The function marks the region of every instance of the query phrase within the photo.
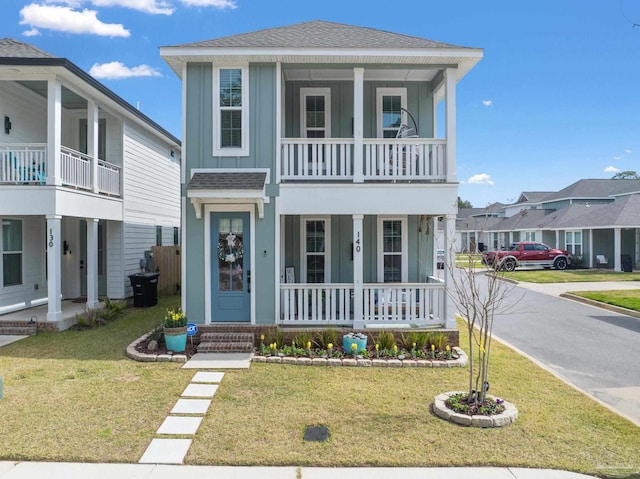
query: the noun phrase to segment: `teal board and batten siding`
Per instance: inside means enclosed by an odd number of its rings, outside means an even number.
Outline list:
[[[277,187],[273,186],[275,182],[276,114],[275,83],[275,64],[250,64],[249,69],[249,129],[250,155],[246,157],[213,157],[213,69],[211,64],[187,64],[186,128],[185,143],[186,153],[184,160],[187,183],[193,168],[271,168],[271,186],[267,185],[267,192],[272,201],[264,205],[264,218],[255,217],[255,238],[251,285],[255,298],[255,323],[260,324],[273,324],[275,316],[275,224],[276,220],[274,196],[277,196]],[[185,211],[186,234],[185,257],[187,275],[185,293],[187,313],[191,321],[201,324],[205,322],[205,298],[207,294],[204,283],[205,271],[204,219],[197,219],[191,203],[187,199]],[[187,187],[183,185],[183,196]]]
[[[285,84],[285,112],[283,112],[285,123],[284,135],[288,138],[296,138],[301,137],[300,124],[300,88],[330,88],[331,94],[331,138],[353,138],[353,116],[354,96],[353,81],[312,82],[292,81]],[[377,137],[376,100],[376,88],[386,88],[407,87],[407,108],[417,120],[420,137],[428,138],[434,136],[433,121],[433,104],[431,84],[422,82],[372,82],[366,81],[364,85],[363,115],[364,119],[364,138],[373,138]]]

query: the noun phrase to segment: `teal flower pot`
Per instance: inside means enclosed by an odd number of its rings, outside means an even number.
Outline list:
[[[358,352],[366,349],[367,337],[362,338],[356,337],[350,337],[348,334],[343,337],[343,348],[344,352],[348,354],[352,352],[352,345],[354,342],[357,346],[356,352]]]
[[[169,350],[175,352],[184,352],[186,348],[187,334],[187,327],[186,327],[174,328],[165,328],[163,329],[166,347],[168,351]]]

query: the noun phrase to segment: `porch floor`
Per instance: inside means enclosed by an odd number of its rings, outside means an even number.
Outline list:
[[[42,305],[4,314],[0,314],[0,321],[28,321],[33,318],[36,322],[46,322],[48,307],[47,303]],[[71,320],[75,321],[75,315],[84,312],[86,304],[85,302],[76,302],[70,299],[68,300],[63,300],[61,304],[62,314],[62,318],[58,322],[64,324]]]

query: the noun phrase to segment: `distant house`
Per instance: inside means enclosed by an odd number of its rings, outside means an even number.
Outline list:
[[[636,268],[640,260],[640,180],[582,179],[557,192],[522,193],[516,203],[486,210],[460,211],[456,224],[459,251],[475,251],[481,242],[487,249],[498,249],[516,241],[541,241],[551,246],[566,249],[572,254],[581,258],[585,267],[605,267],[620,271],[629,265]],[[469,238],[474,238],[475,242],[470,242]]]
[[[161,55],[183,81],[184,154],[187,161],[183,170],[184,277],[182,302],[189,318],[201,323],[277,324],[298,326],[428,324],[456,327],[454,317],[446,312],[446,288],[450,287],[447,269],[443,280],[436,277],[436,232],[439,217],[454,231],[457,196],[456,157],[456,91],[458,83],[482,57],[482,51],[395,33],[323,21],[315,21],[187,44],[161,47]],[[447,133],[437,138],[438,125]]]
[[[69,325],[63,321],[62,300],[81,298],[88,307],[96,307],[99,297],[124,298],[133,294],[127,275],[140,271],[140,261],[152,246],[173,244],[179,236],[181,146],[179,140],[65,58],[55,57],[32,46],[10,39],[1,39],[0,44],[0,220],[3,226],[0,241],[0,314],[40,304],[48,304],[47,320],[63,329]]]

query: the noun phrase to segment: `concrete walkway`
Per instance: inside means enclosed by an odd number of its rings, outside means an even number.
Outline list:
[[[565,471],[515,468],[487,468],[481,467],[461,468],[333,468],[293,467],[239,467],[217,466],[182,466],[143,464],[102,464],[27,462],[18,463],[8,462],[0,462],[0,479],[31,479],[36,478],[59,479],[110,479],[114,478],[159,479],[192,479],[198,477],[224,479],[323,479],[330,477],[347,477],[351,479],[449,479],[456,477],[479,479],[582,479],[595,477]]]

